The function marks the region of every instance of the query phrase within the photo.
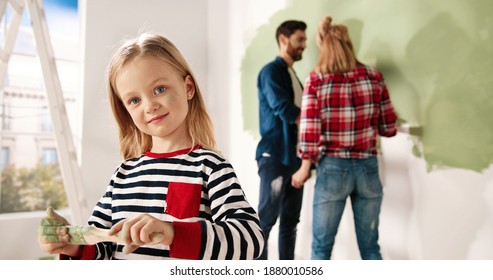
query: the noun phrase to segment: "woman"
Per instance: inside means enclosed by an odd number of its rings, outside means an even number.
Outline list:
[[[379,217],[383,194],[381,181],[378,174],[377,147],[377,135],[391,137],[395,135],[397,116],[391,102],[382,74],[376,69],[358,62],[346,27],[342,25],[331,25],[332,19],[328,16],[323,18],[318,27],[316,40],[320,53],[317,64],[306,80],[303,93],[300,132],[300,153],[303,160],[302,165],[292,178],[292,186],[301,186],[310,176],[310,165],[317,164],[317,176],[314,193],[312,259],[330,259],[338,227],[344,210],[346,199],[350,197],[354,215],[358,245],[362,259],[382,259],[378,242],[378,231]]]

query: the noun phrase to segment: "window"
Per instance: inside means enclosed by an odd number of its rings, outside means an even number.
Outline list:
[[[6,167],[9,163],[10,151],[9,147],[3,147],[1,148],[0,161],[0,169],[2,169]]]
[[[43,148],[42,151],[41,161],[43,165],[57,164],[58,163],[57,158],[57,152],[55,148]]]
[[[47,107],[43,107],[41,110],[41,118],[40,116],[41,124],[41,131],[45,132],[49,132],[53,131],[53,128],[50,113]]]
[[[0,115],[2,122],[0,137],[1,154],[0,214],[7,213],[45,210],[49,204],[56,208],[68,207],[67,199],[61,175],[53,126],[49,110],[50,106],[44,86],[44,79],[27,7],[24,9],[22,22],[16,37],[15,45],[8,64],[7,72],[3,78],[4,88],[0,90],[1,98]],[[42,3],[46,17],[50,39],[55,57],[57,70],[63,93],[66,109],[71,127],[77,127],[79,104],[79,45],[77,0],[44,0]],[[2,50],[7,39],[6,35],[13,13],[12,9],[8,3],[0,24],[0,46]],[[76,146],[81,144],[76,142]]]

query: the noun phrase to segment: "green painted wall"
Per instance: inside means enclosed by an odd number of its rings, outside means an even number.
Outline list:
[[[301,61],[294,64],[302,82],[315,63],[318,54],[314,38],[319,19],[326,15],[332,16],[335,23],[342,23],[348,26],[360,61],[377,67],[383,72],[394,104],[400,117],[409,123],[423,128],[421,136],[413,136],[415,142],[414,155],[425,158],[429,170],[445,167],[462,168],[480,172],[489,167],[493,160],[493,0],[341,0],[293,0],[283,9],[272,15],[268,23],[259,27],[255,36],[246,50],[241,64],[241,83],[244,129],[258,138],[258,108],[256,80],[259,69],[279,53],[274,36],[276,27],[283,21],[289,19],[300,19],[307,23],[308,46]]]

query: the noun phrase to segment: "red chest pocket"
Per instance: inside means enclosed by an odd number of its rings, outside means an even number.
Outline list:
[[[194,184],[177,182],[170,182],[168,186],[168,190],[166,198],[167,207],[166,205],[165,213],[180,219],[183,219],[193,217],[197,217],[199,214],[201,194],[202,185],[198,184]]]

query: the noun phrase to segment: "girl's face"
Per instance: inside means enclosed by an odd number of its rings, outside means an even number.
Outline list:
[[[135,125],[144,133],[152,136],[153,143],[152,152],[169,152],[189,147],[190,143],[185,120],[186,120],[188,109],[188,102],[193,96],[195,92],[195,87],[192,78],[188,75],[184,80],[165,62],[157,58],[149,56],[138,57],[122,68],[116,79],[116,88]]]

